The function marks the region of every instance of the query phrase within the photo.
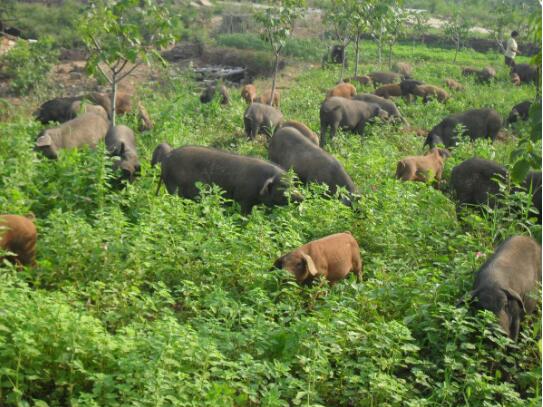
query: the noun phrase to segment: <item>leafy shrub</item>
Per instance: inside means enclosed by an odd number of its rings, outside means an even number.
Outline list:
[[[10,78],[10,88],[15,94],[20,95],[28,94],[32,90],[38,87],[44,83],[53,65],[58,60],[58,51],[53,48],[53,41],[49,38],[43,38],[33,44],[25,40],[18,40],[16,45],[0,59],[0,67],[3,74]]]
[[[14,25],[22,31],[25,38],[37,39],[41,41],[45,38],[51,38],[57,47],[72,48],[82,47],[83,44],[77,35],[74,34],[76,30],[76,23],[83,9],[84,5],[80,2],[76,0],[64,0],[57,4],[51,5],[40,2],[21,2],[15,1],[11,14],[16,23]]]

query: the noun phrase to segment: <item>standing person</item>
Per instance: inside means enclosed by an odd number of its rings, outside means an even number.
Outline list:
[[[518,50],[518,46],[516,41],[515,39],[518,35],[518,31],[514,31],[511,33],[511,37],[507,42],[506,50],[504,54],[505,56],[505,64],[512,68],[516,65],[514,59],[517,53],[521,54]]]

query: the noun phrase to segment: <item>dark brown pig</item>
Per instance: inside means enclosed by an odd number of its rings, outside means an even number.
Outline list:
[[[528,295],[536,291],[541,281],[541,246],[532,238],[524,236],[513,236],[502,243],[485,264],[481,267],[477,273],[473,288],[469,295],[472,299],[473,306],[478,309],[485,309],[493,312],[497,317],[500,325],[505,333],[513,340],[517,340],[520,328],[520,323],[525,313],[534,311],[538,303]]]
[[[195,146],[186,146],[171,151],[162,161],[162,167],[161,180],[170,194],[177,194],[186,198],[193,199],[200,193],[195,183],[200,182],[204,184],[216,184],[226,192],[225,196],[239,202],[244,212],[250,212],[253,206],[262,203],[268,206],[288,204],[288,199],[285,193],[288,186],[284,178],[286,174],[284,170],[272,163],[258,158],[243,156],[211,148]]]

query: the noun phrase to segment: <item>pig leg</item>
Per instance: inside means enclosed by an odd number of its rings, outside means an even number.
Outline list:
[[[326,142],[326,131],[328,126],[325,122],[321,122],[320,139],[320,147],[322,148],[325,146]]]
[[[251,138],[254,139],[255,139],[260,130],[260,123],[258,122],[253,121],[252,123],[251,130]]]
[[[356,280],[358,283],[361,282],[361,276],[363,269],[363,267],[361,259],[360,258],[360,262],[358,258],[359,257],[353,256],[353,260],[352,258],[353,263],[353,267],[352,271],[355,275],[356,276]]]
[[[366,122],[364,121],[366,120],[361,120],[360,122],[355,129],[356,133],[360,135],[361,136],[363,136]]]
[[[248,138],[250,138],[251,134],[252,122],[249,118],[245,117],[244,120],[245,133]]]
[[[332,123],[330,131],[330,141],[332,141],[336,134],[337,130],[339,126],[339,122],[335,121],[336,122]]]

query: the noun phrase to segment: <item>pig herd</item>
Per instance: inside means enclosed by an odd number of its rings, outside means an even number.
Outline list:
[[[364,76],[349,78],[328,90],[320,107],[320,136],[303,123],[285,119],[280,111],[280,93],[267,90],[259,95],[254,85],[244,85],[240,96],[249,104],[243,116],[246,137],[253,140],[261,133],[268,137],[268,160],[240,155],[203,146],[183,146],[175,149],[165,143],[158,145],[152,155],[151,166],[161,165],[157,195],[163,183],[168,192],[193,200],[199,194],[196,183],[215,184],[224,190],[225,196],[239,203],[242,212],[249,213],[254,205],[264,204],[271,207],[299,201],[304,198],[290,189],[286,171],[292,170],[303,184],[318,183],[327,185],[330,194],[339,197],[344,204],[351,205],[358,198],[355,184],[338,160],[324,149],[340,129],[363,135],[367,123],[387,121],[409,124],[390,97],[404,97],[408,102],[420,98],[425,104],[432,99],[444,104],[452,97],[443,88],[411,78],[412,68],[408,63],[398,63],[394,72],[374,72]],[[134,132],[127,126],[110,124],[111,106],[109,95],[92,93],[83,96],[58,98],[44,103],[34,115],[41,123],[60,122],[60,126],[43,130],[36,139],[34,148],[50,159],[57,159],[59,150],[88,146],[93,148],[104,139],[108,153],[115,158],[113,168],[121,174],[121,178],[132,182],[141,170]],[[522,316],[536,307],[530,295],[541,283],[541,246],[529,237],[513,236],[501,244],[492,256],[478,271],[472,292],[463,299],[475,307],[487,309],[495,313],[503,330],[513,339],[517,339]],[[430,147],[425,155],[405,157],[398,162],[395,175],[398,180],[434,183],[439,187],[445,163],[462,135],[472,140],[486,138],[494,141],[504,124],[500,115],[491,108],[480,108],[452,114],[444,118],[427,133],[423,147]],[[358,243],[348,231],[324,237],[308,243],[278,258],[272,267],[287,270],[301,284],[308,284],[319,278],[333,284],[353,273],[359,281],[363,270]],[[507,170],[497,163],[475,157],[462,162],[452,170],[450,184],[459,205],[499,205],[499,178],[507,179]],[[0,215],[0,247],[8,252],[7,259],[22,265],[34,265],[37,233],[32,218],[14,215]],[[541,172],[531,171],[521,187],[532,195],[539,222],[541,222]],[[231,102],[229,91],[222,83],[206,86],[200,97],[202,104],[217,98],[222,105]],[[520,120],[527,120],[531,102],[525,101],[513,107],[505,123],[509,125]],[[489,67],[480,70],[465,67],[461,74],[474,76],[479,82],[490,82],[496,78],[495,70]],[[513,84],[534,81],[532,68],[519,65],[511,75]],[[122,114],[133,110],[131,95],[119,94],[116,113]],[[153,123],[142,105],[138,104],[137,110],[143,129],[150,129]],[[461,92],[465,86],[452,79],[446,79],[444,83],[452,92]],[[357,94],[354,83],[375,86],[374,93]]]

